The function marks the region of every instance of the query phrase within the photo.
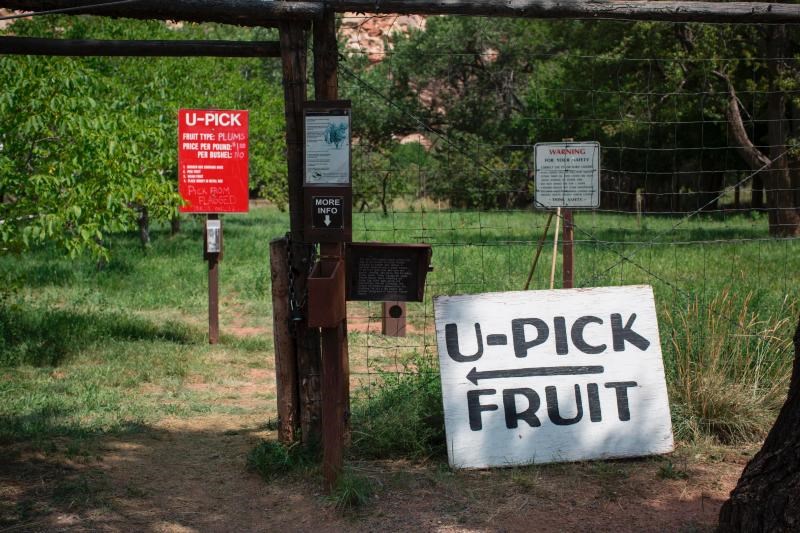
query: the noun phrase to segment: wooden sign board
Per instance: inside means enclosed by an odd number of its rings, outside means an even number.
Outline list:
[[[496,293],[434,297],[435,320],[441,373],[449,463],[454,468],[477,468],[662,454],[673,450],[671,420],[653,294],[649,285],[600,288]]]
[[[191,213],[247,213],[249,204],[249,191],[248,178],[249,174],[248,125],[249,115],[247,110],[212,110],[180,109],[178,117],[178,157],[179,191],[185,202],[179,211]]]
[[[432,254],[431,246],[427,244],[354,243],[349,243],[346,248],[347,299],[353,301],[423,301],[425,282]]]
[[[535,206],[541,208],[598,208],[600,203],[600,145],[596,142],[561,142],[557,143],[537,143],[534,147],[535,177]]]

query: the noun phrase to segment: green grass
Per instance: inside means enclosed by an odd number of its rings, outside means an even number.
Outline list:
[[[167,416],[189,417],[201,414],[241,411],[223,403],[218,392],[187,387],[191,381],[222,387],[235,383],[254,368],[263,368],[272,348],[271,334],[241,338],[226,333],[225,324],[271,329],[267,242],[283,234],[288,223],[286,216],[274,210],[258,210],[248,216],[225,217],[226,255],[220,267],[222,339],[218,346],[207,345],[207,311],[206,264],[203,260],[200,219],[184,218],[182,233],[172,237],[166,228],[154,228],[152,248],[142,252],[134,235],[113,237],[113,260],[100,271],[90,258],[70,260],[51,247],[42,247],[23,256],[0,256],[0,276],[4,289],[0,298],[0,443],[25,442],[48,450],[81,447],[99,435],[137,431]]]
[[[280,476],[315,469],[319,462],[319,451],[310,447],[306,447],[297,442],[287,446],[275,441],[262,441],[248,455],[247,464],[249,469],[256,472],[268,481]]]
[[[209,347],[206,336],[206,266],[201,253],[201,218],[184,218],[182,233],[172,237],[164,226],[152,229],[153,245],[143,252],[133,234],[112,237],[112,261],[100,270],[91,258],[70,260],[54,247],[41,247],[22,256],[0,255],[0,443],[29,442],[44,449],[70,447],[59,438],[86,443],[98,435],[137,431],[165,417],[241,412],[234,399],[222,402],[219,391],[187,386],[197,381],[219,387],[234,384],[253,369],[264,369],[272,356],[270,278],[267,242],[286,233],[289,217],[273,208],[256,208],[249,215],[224,217],[225,256],[220,268],[222,343]],[[727,441],[758,438],[780,401],[791,353],[787,344],[800,293],[800,240],[770,240],[763,215],[692,218],[671,231],[681,219],[657,216],[645,217],[640,228],[634,215],[576,212],[576,285],[653,284],[677,435],[690,440],[709,433]],[[403,455],[427,458],[442,442],[432,302],[433,295],[522,289],[547,214],[533,211],[494,212],[416,211],[402,213],[354,215],[354,240],[432,243],[434,271],[429,274],[425,301],[407,306],[411,333],[402,340],[380,336],[379,303],[349,304],[351,322],[370,321],[370,331],[350,332],[351,373],[354,385],[353,421],[353,449],[365,456]],[[531,288],[547,288],[553,242],[548,240]],[[262,328],[263,334],[241,338],[227,332],[232,327]],[[733,402],[743,395],[764,401]],[[714,391],[736,390],[727,396],[710,394]],[[631,259],[620,264],[620,252]]]
[[[367,477],[351,470],[346,469],[339,477],[336,485],[328,497],[336,510],[341,513],[351,513],[366,505],[375,492],[375,487],[372,481]]]

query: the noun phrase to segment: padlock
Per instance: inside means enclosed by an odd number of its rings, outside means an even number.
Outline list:
[[[302,309],[292,307],[290,311],[290,322],[295,324],[303,320],[304,318],[303,314],[301,310]]]

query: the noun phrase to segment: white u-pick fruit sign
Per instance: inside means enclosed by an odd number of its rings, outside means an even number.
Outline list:
[[[653,293],[649,285],[600,288],[514,292],[435,297],[434,302],[449,461],[454,468],[475,468],[661,454],[673,451],[673,436]]]

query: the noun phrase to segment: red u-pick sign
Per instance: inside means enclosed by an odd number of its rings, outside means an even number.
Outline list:
[[[198,213],[232,213],[248,211],[248,111],[232,110],[208,110],[180,109],[179,113],[178,142],[179,150],[178,167],[179,191],[186,204],[180,208],[181,212]]]

